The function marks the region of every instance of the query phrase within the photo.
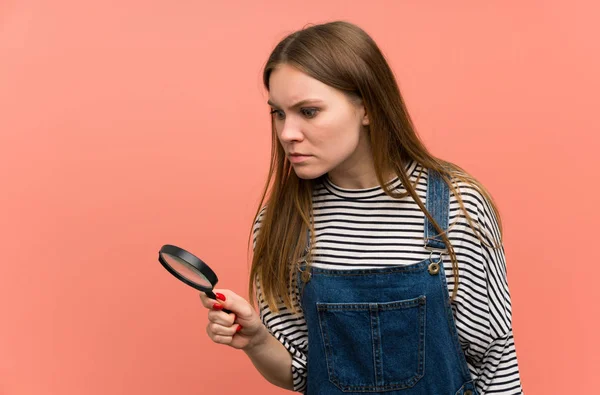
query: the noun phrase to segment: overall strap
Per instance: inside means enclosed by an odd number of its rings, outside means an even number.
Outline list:
[[[310,240],[311,237],[310,232],[310,228],[307,228],[306,233],[306,238],[307,238],[306,242],[305,253],[309,253],[308,252],[310,249]]]
[[[426,200],[426,207],[439,226],[446,232],[449,220],[449,187],[438,172],[432,169],[428,169],[427,195]],[[447,250],[445,244],[433,225],[425,215],[424,237],[426,242],[425,249]]]

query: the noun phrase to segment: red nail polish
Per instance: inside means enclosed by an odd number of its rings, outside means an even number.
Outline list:
[[[220,293],[216,293],[215,295],[217,299],[222,301],[226,301],[226,297],[222,294]]]
[[[223,308],[223,306],[217,303],[216,302],[213,306],[213,309],[218,310],[222,310]]]
[[[238,332],[242,330],[242,326],[240,324],[236,330],[236,332]]]

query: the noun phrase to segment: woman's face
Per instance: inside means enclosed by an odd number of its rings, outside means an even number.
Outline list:
[[[328,172],[331,179],[337,181],[363,175],[370,167],[367,162],[371,155],[368,137],[364,126],[369,124],[365,113],[364,106],[352,103],[345,94],[305,74],[294,67],[285,64],[277,67],[270,75],[269,103],[273,111],[272,115],[278,138],[298,177],[305,179],[314,179]]]

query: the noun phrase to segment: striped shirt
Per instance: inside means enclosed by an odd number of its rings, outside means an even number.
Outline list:
[[[465,206],[475,224],[485,230],[479,233],[486,242],[482,243],[469,225],[454,195],[450,196],[449,229],[448,236],[457,256],[459,271],[459,287],[452,309],[461,345],[466,357],[469,369],[480,394],[523,394],[511,324],[511,304],[506,272],[504,248],[490,248],[500,239],[498,223],[490,204],[483,195],[467,184],[455,181]],[[344,189],[336,186],[326,177],[313,191],[313,207],[316,243],[313,247],[313,266],[326,269],[358,269],[379,268],[388,265],[412,264],[428,258],[431,252],[424,248],[424,214],[411,196],[400,199],[390,198],[380,186],[366,189]],[[257,296],[261,320],[275,338],[279,340],[292,355],[292,372],[295,392],[303,392],[306,388],[308,333],[300,305],[298,315],[294,315],[281,304],[279,313],[275,314],[265,303],[259,284],[257,284]],[[416,190],[422,202],[426,205],[427,170],[413,160],[406,168],[413,186],[422,170]],[[443,262],[450,296],[455,285],[450,258],[445,254]],[[405,192],[402,182],[397,177],[390,181],[395,191]],[[254,243],[260,227],[263,209],[254,225]]]

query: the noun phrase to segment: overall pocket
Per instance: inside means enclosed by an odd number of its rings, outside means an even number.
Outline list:
[[[424,374],[425,354],[425,332],[426,296],[420,296],[413,299],[382,303],[317,303],[319,321],[326,358],[329,380],[341,390],[345,392],[375,392],[413,387]]]

